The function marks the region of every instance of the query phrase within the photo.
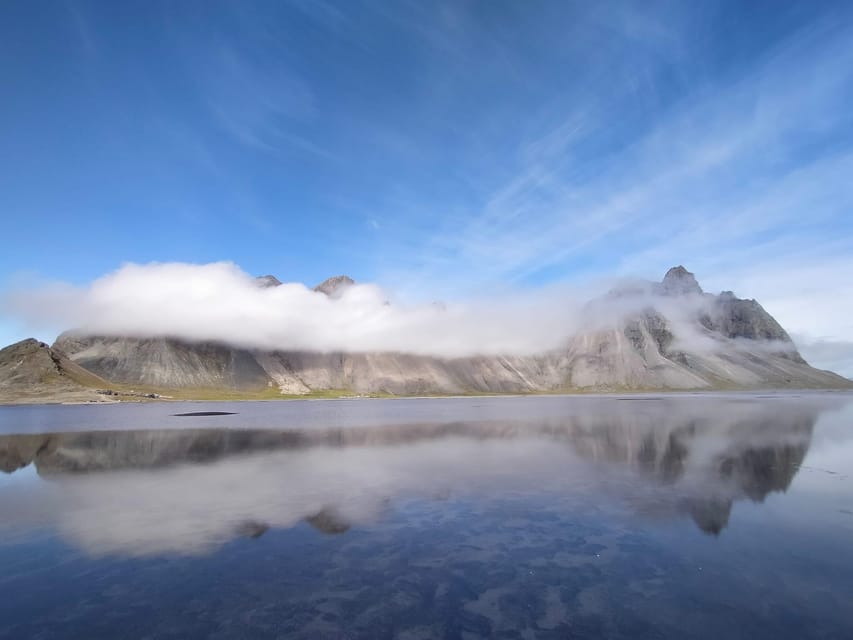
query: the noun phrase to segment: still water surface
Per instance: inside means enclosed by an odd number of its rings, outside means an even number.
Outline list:
[[[853,395],[804,393],[603,397],[474,398],[433,400],[195,403],[99,406],[0,407],[0,638],[853,638]],[[234,415],[176,416],[172,414],[223,410]]]

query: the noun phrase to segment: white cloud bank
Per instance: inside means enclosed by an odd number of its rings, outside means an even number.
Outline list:
[[[6,296],[7,311],[33,328],[60,330],[72,327],[86,333],[143,337],[164,336],[201,341],[219,341],[254,348],[321,351],[391,351],[448,356],[472,355],[480,353],[531,354],[554,348],[572,332],[578,309],[572,297],[554,289],[527,294],[444,305],[430,303],[410,306],[388,302],[389,296],[378,286],[362,283],[348,287],[335,299],[295,282],[269,288],[259,287],[254,278],[232,263],[221,262],[202,265],[175,263],[139,265],[130,263],[82,288],[58,284],[19,290]]]

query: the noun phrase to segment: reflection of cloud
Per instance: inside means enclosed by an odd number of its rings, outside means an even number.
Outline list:
[[[668,518],[688,514],[707,532],[717,533],[726,526],[734,500],[762,500],[768,493],[787,489],[809,446],[812,428],[822,404],[800,399],[746,402],[720,399],[713,403],[688,400],[614,401],[607,405],[582,405],[565,418],[496,423],[456,423],[303,431],[174,431],[98,432],[0,438],[0,451],[8,458],[30,456],[48,482],[0,495],[7,530],[50,522],[65,537],[93,554],[206,553],[236,536],[259,536],[268,528],[283,528],[307,521],[323,532],[343,533],[351,526],[375,521],[385,509],[387,500],[464,493],[488,499],[508,492],[541,492],[570,495],[584,488],[628,504],[645,515]]]

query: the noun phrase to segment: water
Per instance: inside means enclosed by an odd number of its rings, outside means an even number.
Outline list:
[[[805,394],[487,398],[23,407],[0,407],[0,607],[0,638],[853,638],[853,395]],[[234,412],[230,415],[174,416],[207,411]]]

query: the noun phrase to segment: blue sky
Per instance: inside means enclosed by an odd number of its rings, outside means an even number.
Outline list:
[[[853,345],[853,153],[853,7],[847,2],[297,2],[6,2],[0,11],[0,205],[4,251],[0,255],[0,286],[36,278],[84,284],[129,262],[174,261],[196,263],[231,260],[248,272],[313,283],[340,272],[415,296],[451,298],[498,287],[532,288],[555,282],[628,274],[656,279],[673,263],[689,266],[708,290],[730,289],[761,301],[806,343]],[[0,316],[0,342],[22,338],[30,329]]]

